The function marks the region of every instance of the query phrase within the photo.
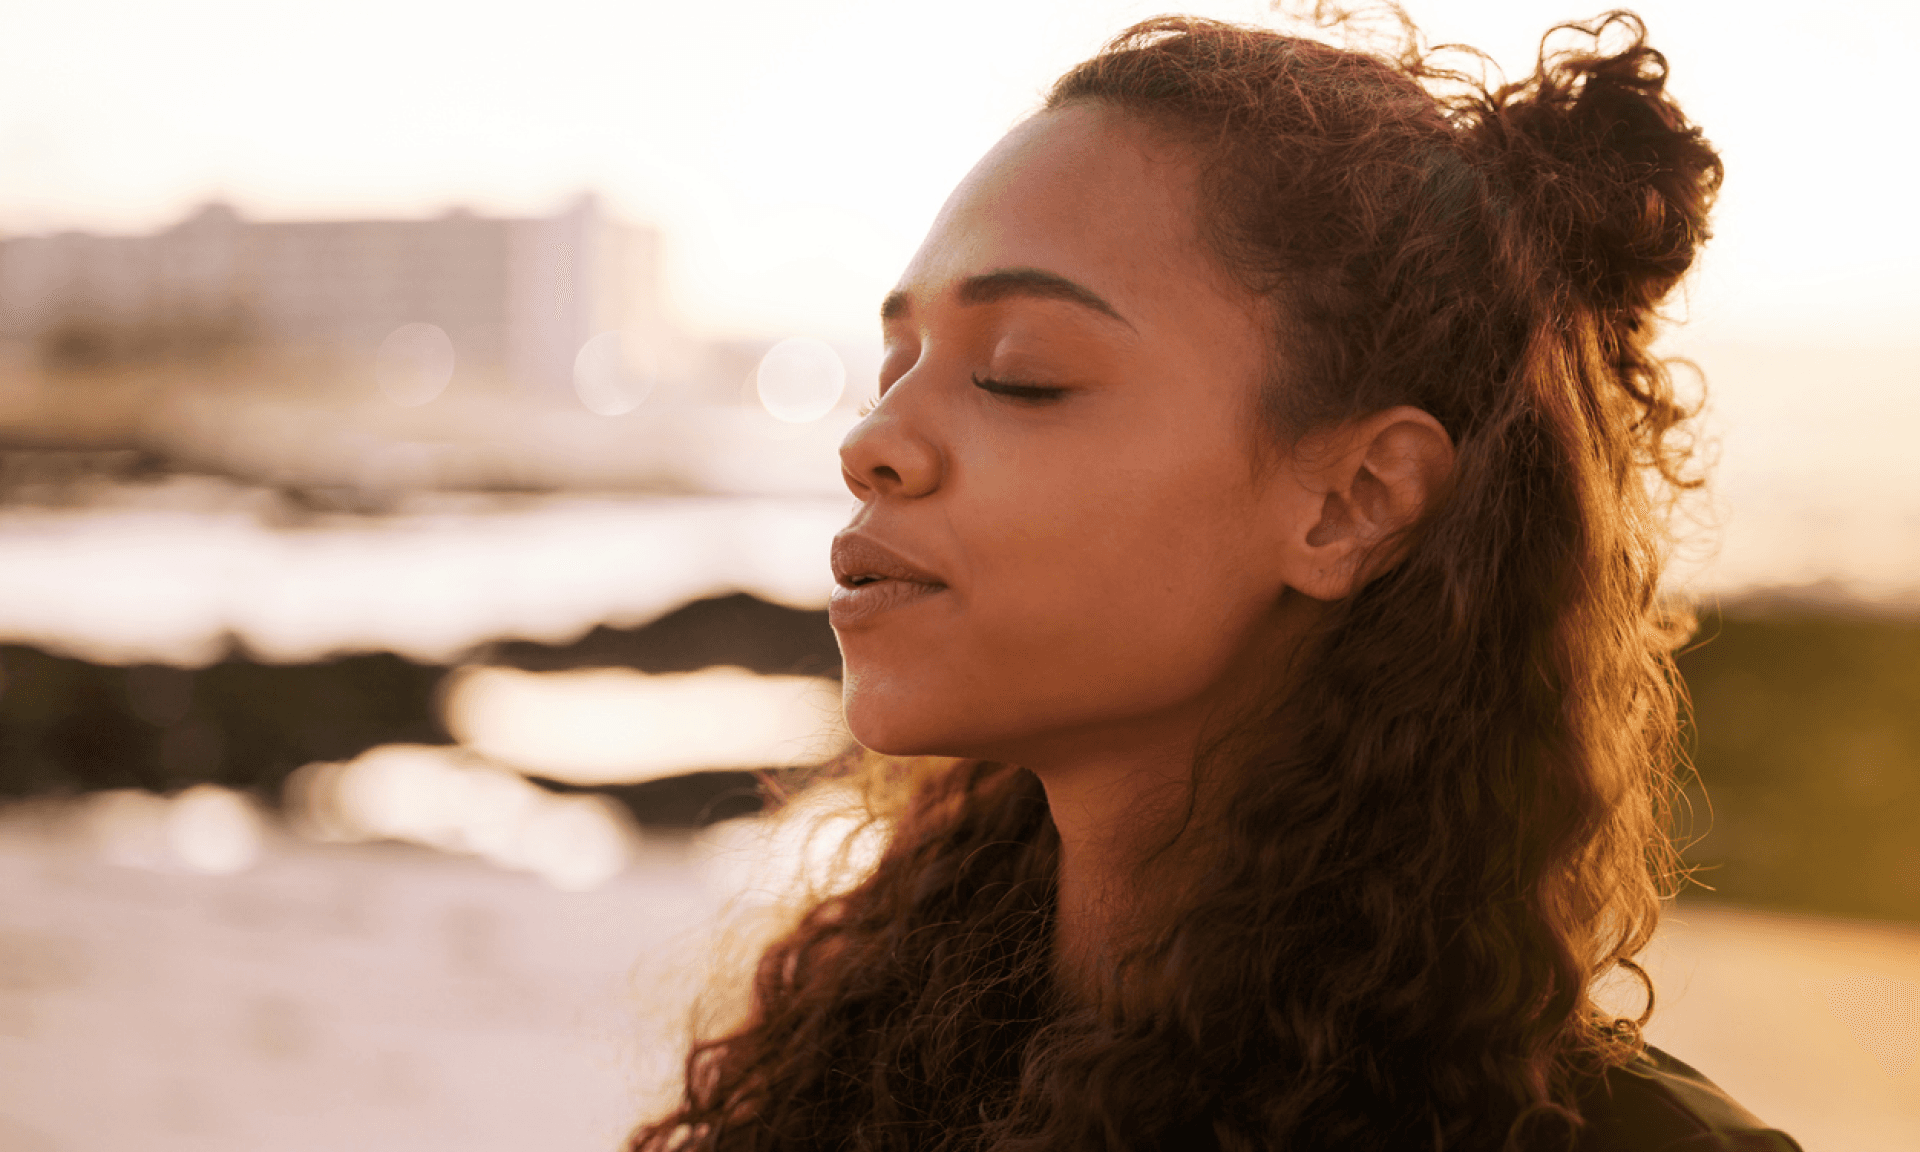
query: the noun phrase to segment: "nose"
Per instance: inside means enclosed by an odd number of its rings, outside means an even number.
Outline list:
[[[943,463],[939,449],[916,430],[898,407],[902,390],[898,383],[844,439],[839,449],[844,483],[863,503],[879,495],[913,498],[928,495],[939,487]]]

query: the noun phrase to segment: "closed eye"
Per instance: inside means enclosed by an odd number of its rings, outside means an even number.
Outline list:
[[[1037,385],[983,377],[975,373],[972,377],[973,386],[987,392],[1033,403],[1042,403],[1059,399],[1069,390],[1064,387]]]

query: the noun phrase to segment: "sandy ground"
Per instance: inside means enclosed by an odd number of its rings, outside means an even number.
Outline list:
[[[705,978],[715,912],[725,898],[715,870],[673,844],[653,845],[625,875],[592,893],[560,893],[533,877],[415,848],[318,846],[276,837],[255,868],[229,877],[134,869],[107,862],[86,838],[17,819],[0,820],[0,1152],[296,1152],[325,1149],[596,1152],[611,1149],[671,1079],[690,992]],[[1673,915],[1646,959],[1662,990],[1651,1039],[1697,1066],[1812,1152],[1912,1152],[1920,1141],[1920,929],[1783,917],[1696,904]]]

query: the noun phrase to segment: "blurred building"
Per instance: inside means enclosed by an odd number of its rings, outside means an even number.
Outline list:
[[[43,366],[84,370],[201,355],[233,346],[368,357],[403,324],[432,324],[445,332],[463,372],[500,376],[537,391],[569,389],[575,356],[588,338],[615,328],[648,342],[669,337],[661,311],[658,234],[610,221],[589,196],[552,217],[492,219],[457,210],[433,219],[271,222],[244,220],[227,206],[210,203],[179,224],[149,236],[108,236],[78,233],[0,239],[0,340],[30,348]]]

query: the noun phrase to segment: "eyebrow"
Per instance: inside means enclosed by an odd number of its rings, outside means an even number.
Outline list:
[[[969,278],[961,282],[956,294],[961,304],[980,305],[1017,297],[1066,301],[1098,313],[1132,329],[1133,325],[1118,310],[1089,288],[1058,274],[1034,268],[1002,269]],[[880,315],[883,322],[898,319],[910,312],[911,301],[904,291],[897,290],[888,294],[882,305]]]

